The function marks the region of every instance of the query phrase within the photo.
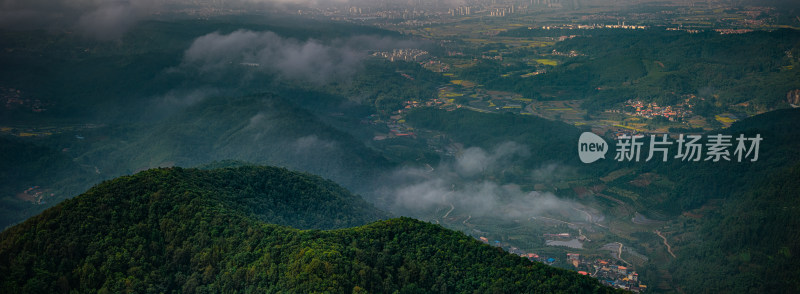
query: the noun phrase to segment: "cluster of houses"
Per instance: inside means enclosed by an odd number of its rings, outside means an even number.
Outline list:
[[[535,253],[529,253],[524,251],[505,242],[497,240],[490,241],[488,238],[482,236],[478,238],[481,242],[494,246],[499,247],[510,253],[526,258],[530,260],[552,265],[558,260],[552,257],[541,256]]]
[[[408,100],[404,101],[404,106],[400,109],[392,112],[390,117],[386,121],[380,120],[377,114],[370,115],[363,121],[373,124],[385,123],[389,130],[389,134],[375,136],[373,140],[378,141],[390,138],[407,136],[416,137],[413,127],[409,126],[404,119],[404,114],[414,108],[423,107],[434,107],[451,111],[461,107],[460,105],[454,103],[454,99],[442,93],[453,89],[447,86],[439,87],[440,97],[429,99],[425,101],[415,100]]]
[[[558,56],[575,57],[583,55],[574,50],[570,50],[569,52],[562,52],[555,49],[551,51],[551,55]]]
[[[639,276],[637,272],[632,269],[612,261],[600,259],[587,258],[578,253],[566,253],[566,260],[567,264],[571,264],[578,273],[596,278],[603,284],[612,287],[626,290],[638,293],[646,290],[647,286],[639,282]],[[530,260],[552,265],[557,262],[557,258],[544,256],[540,256],[539,254],[526,252],[505,242],[497,240],[490,240],[485,237],[481,236],[477,238],[483,243],[502,248],[508,252],[526,258]]]
[[[650,26],[638,25],[633,25],[627,24],[623,21],[616,24],[571,24],[553,25],[549,25],[538,27],[528,27],[528,29],[540,29],[544,30],[559,29],[580,30],[603,29],[629,29],[633,30],[640,29],[648,29]]]
[[[380,120],[378,115],[374,114],[367,117],[365,121],[371,124],[380,124],[385,123],[389,129],[389,133],[384,135],[377,135],[373,137],[373,141],[379,141],[384,140],[389,138],[404,137],[416,137],[416,135],[413,131],[414,129],[408,125],[406,123],[402,116],[402,110],[394,112],[392,116],[391,115],[387,121]]]
[[[461,97],[466,95],[451,85],[445,85],[438,88],[439,96],[434,98],[422,101],[421,99],[409,100],[404,101],[404,107],[391,113],[392,115],[386,120],[381,120],[377,114],[371,115],[363,120],[364,123],[377,124],[385,124],[389,129],[389,133],[384,135],[375,135],[372,140],[378,141],[390,138],[410,136],[416,137],[413,127],[409,126],[404,119],[404,114],[412,109],[420,107],[433,107],[450,111],[455,110],[464,106],[455,102],[455,97]],[[525,102],[532,101],[518,95],[506,94],[493,94],[470,92],[475,94],[470,96],[471,101],[467,107],[473,110],[483,112],[504,111],[509,112],[524,113]],[[490,99],[487,101],[481,101],[484,99]]]
[[[30,99],[22,97],[22,91],[14,88],[10,88],[0,87],[0,101],[6,109],[10,109],[25,108],[29,109],[34,112],[42,112],[46,110],[44,107],[45,103],[38,99]]]
[[[646,103],[639,100],[630,100],[626,101],[621,110],[615,111],[616,112],[621,112],[627,115],[647,118],[649,119],[657,117],[662,117],[667,119],[670,121],[680,121],[691,116],[693,113],[691,109],[695,106],[689,103],[691,96],[677,105],[661,106],[654,102]]]
[[[606,260],[585,258],[577,253],[567,253],[567,261],[574,266],[578,273],[594,277],[604,284],[615,288],[628,290],[636,293],[641,292],[647,289],[647,285],[640,284],[637,272],[625,266]]]
[[[404,61],[423,61],[428,59],[431,57],[427,51],[418,49],[393,49],[391,52],[387,51],[379,51],[372,53],[373,56],[381,57],[389,60],[393,62],[401,60]]]
[[[33,186],[25,190],[21,193],[17,195],[19,199],[30,202],[34,204],[45,204],[48,202],[43,198],[48,197],[53,197],[55,193],[50,193],[48,194],[46,190],[41,188],[40,186]]]
[[[714,31],[724,35],[725,34],[741,34],[748,33],[754,31],[751,29],[715,29]]]

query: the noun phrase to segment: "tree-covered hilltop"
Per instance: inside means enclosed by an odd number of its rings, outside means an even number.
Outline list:
[[[208,170],[175,168],[151,170],[101,183],[80,196],[67,200],[20,224],[0,233],[0,287],[11,293],[63,293],[73,291],[99,293],[264,292],[407,293],[444,292],[514,293],[549,292],[612,292],[594,279],[529,261],[483,244],[458,232],[408,218],[392,219],[354,228],[325,231],[294,229],[283,225],[305,228],[339,228],[363,224],[387,216],[334,183],[318,177],[277,168],[248,166]]]

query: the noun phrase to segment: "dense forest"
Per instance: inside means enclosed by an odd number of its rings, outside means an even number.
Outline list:
[[[208,170],[175,168],[151,170],[105,182],[22,223],[0,233],[0,286],[8,292],[35,292],[66,293],[72,291],[99,293],[137,292],[142,293],[203,293],[245,291],[273,292],[392,293],[470,292],[491,293],[540,293],[613,292],[592,278],[535,263],[481,243],[471,237],[430,224],[407,218],[391,219],[353,228],[322,231],[316,229],[360,225],[387,216],[339,186],[318,177],[277,168],[249,166]],[[286,226],[313,229],[302,230]]]
[[[704,215],[697,231],[688,230],[681,236],[679,246],[687,246],[680,251],[678,260],[672,264],[671,270],[688,292],[772,292],[787,293],[800,291],[800,254],[800,230],[798,199],[800,188],[797,180],[800,176],[800,156],[797,152],[800,144],[797,126],[800,121],[800,109],[784,109],[742,120],[720,133],[754,135],[759,134],[764,138],[758,161],[745,163],[684,165],[673,164],[658,167],[658,171],[677,181],[676,187],[661,207],[678,207],[685,211],[721,203],[717,209],[704,209]]]
[[[797,217],[800,212],[800,208],[797,204],[800,187],[797,180],[800,176],[800,165],[794,165],[768,172],[747,189],[734,192],[733,198],[717,210],[709,212],[706,221],[695,234],[687,233],[678,245],[686,247],[680,251],[679,259],[669,267],[676,279],[680,280],[683,288],[688,292],[723,293],[742,293],[747,292],[770,293],[794,293],[800,290],[800,258],[797,253],[800,252],[800,221]]]

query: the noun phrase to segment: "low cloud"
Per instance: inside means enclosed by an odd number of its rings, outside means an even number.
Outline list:
[[[61,0],[50,1],[40,0],[0,0],[0,28],[7,29],[60,29],[75,30],[87,37],[102,40],[109,40],[118,39],[140,19],[150,13],[159,10],[162,6],[163,1],[147,0],[77,0],[73,1]]]
[[[119,37],[134,25],[138,19],[138,16],[131,5],[127,3],[113,3],[108,5],[104,5],[88,13],[81,15],[77,23],[76,28],[88,36],[96,39],[105,40],[115,39]]]
[[[162,107],[175,108],[184,108],[195,104],[202,101],[210,96],[217,95],[221,92],[214,88],[197,88],[199,89],[183,90],[171,90],[157,99]]]
[[[180,68],[184,70],[195,70],[206,75],[223,75],[232,70],[249,70],[276,75],[283,78],[298,80],[321,84],[350,76],[361,68],[361,61],[367,56],[368,50],[377,50],[402,46],[415,47],[417,43],[410,41],[397,41],[392,39],[369,36],[358,36],[326,42],[313,39],[303,40],[282,37],[272,32],[258,32],[246,30],[239,30],[228,34],[212,33],[197,38],[186,51]]]
[[[275,114],[271,112],[263,112],[263,111],[256,114],[250,118],[247,125],[244,129],[250,135],[252,139],[252,143],[258,142],[265,139],[271,137],[270,133],[275,130],[272,121],[274,118]]]
[[[403,168],[391,174],[384,180],[385,186],[377,193],[382,199],[390,204],[388,209],[400,214],[418,215],[451,206],[461,215],[488,216],[511,220],[549,214],[574,215],[577,209],[587,209],[582,205],[573,201],[560,198],[549,192],[523,191],[519,185],[499,183],[490,179],[485,172],[489,170],[499,171],[513,161],[528,156],[525,146],[512,142],[508,142],[499,145],[488,151],[475,147],[467,149],[453,161],[440,164],[437,168]],[[534,171],[533,177],[552,179],[570,173],[569,169],[556,165],[547,165]]]
[[[487,152],[480,148],[476,147],[472,147],[465,150],[456,157],[455,169],[458,174],[464,177],[472,177],[487,172],[493,171],[506,166],[511,163],[511,161],[529,156],[529,151],[523,146],[514,142],[506,142],[495,147],[491,152]]]
[[[314,153],[327,152],[335,150],[336,146],[336,142],[332,141],[323,140],[319,138],[315,135],[309,135],[297,139],[292,145],[294,148],[296,153],[301,154],[307,154]]]
[[[550,163],[542,166],[532,171],[531,174],[532,180],[538,183],[545,183],[550,184],[560,179],[574,176],[576,172],[575,168],[554,163]]]
[[[144,121],[151,121],[163,119],[194,105],[212,96],[219,95],[221,91],[212,87],[202,87],[193,89],[176,89],[170,90],[163,94],[153,97],[146,102],[148,111],[142,113],[140,118]]]

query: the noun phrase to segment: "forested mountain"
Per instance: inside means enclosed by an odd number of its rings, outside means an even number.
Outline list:
[[[27,292],[65,293],[72,291],[106,293],[132,292],[147,293],[266,291],[357,293],[416,293],[439,292],[544,293],[613,292],[592,278],[535,263],[480,243],[471,237],[430,224],[407,218],[392,219],[354,228],[325,231],[296,228],[340,228],[366,223],[387,216],[332,182],[313,176],[270,167],[241,167],[210,170],[173,168],[151,170],[105,182],[22,223],[0,233],[0,287],[12,293]]]
[[[404,44],[403,37],[393,32],[362,26],[272,15],[224,17],[203,20],[181,17],[146,21],[137,26],[116,42],[97,41],[62,32],[0,30],[0,88],[0,150],[4,151],[0,165],[5,176],[0,178],[0,228],[19,222],[64,199],[77,195],[99,181],[156,167],[177,166],[188,167],[229,159],[301,170],[329,178],[353,190],[367,182],[366,178],[391,168],[393,164],[363,142],[374,137],[374,128],[357,128],[362,120],[379,109],[388,112],[410,96],[434,94],[438,76],[412,63],[402,65],[408,74],[431,82],[419,83],[401,76],[393,63],[367,55],[371,42]],[[319,49],[314,56],[328,54],[354,56],[351,64],[333,64],[325,68],[354,71],[338,75],[311,70],[296,73],[270,67],[274,61],[258,66],[248,66],[246,60],[224,61],[220,67],[209,69],[190,58],[187,52],[198,42],[215,38],[224,47],[236,42],[223,42],[239,37],[255,42],[251,36],[257,36],[263,44],[272,44],[292,53],[302,46]],[[265,48],[234,47],[214,58],[247,56]],[[26,194],[46,193],[34,200]]]
[[[484,61],[462,73],[464,77],[484,83],[489,87],[522,93],[538,99],[554,99],[554,93],[560,93],[560,99],[587,98],[582,108],[598,112],[630,99],[644,99],[664,105],[673,104],[683,99],[682,95],[692,94],[705,99],[701,107],[725,109],[732,105],[745,102],[756,109],[773,109],[785,104],[786,93],[800,86],[797,55],[800,51],[800,34],[797,30],[785,29],[768,32],[760,31],[743,34],[721,35],[715,32],[692,34],[660,30],[623,31],[609,29],[587,30],[543,30],[520,28],[503,33],[503,35],[517,37],[537,37],[574,36],[547,49],[563,54],[572,52],[576,55],[544,74],[531,78],[501,75],[504,71],[496,61]],[[524,66],[511,63],[509,71]]]
[[[671,268],[676,278],[681,280],[686,292],[728,292],[732,293],[755,292],[790,293],[800,291],[800,254],[800,221],[797,217],[800,212],[800,208],[797,204],[800,197],[800,155],[796,152],[800,147],[800,109],[784,109],[760,115],[740,121],[719,133],[757,135],[764,137],[758,161],[745,163],[684,165],[680,168],[675,165],[661,166],[660,171],[679,182],[675,190],[670,192],[670,199],[673,207],[682,207],[681,211],[698,211],[703,215],[696,230],[690,227],[677,236],[678,246],[684,246]]]

